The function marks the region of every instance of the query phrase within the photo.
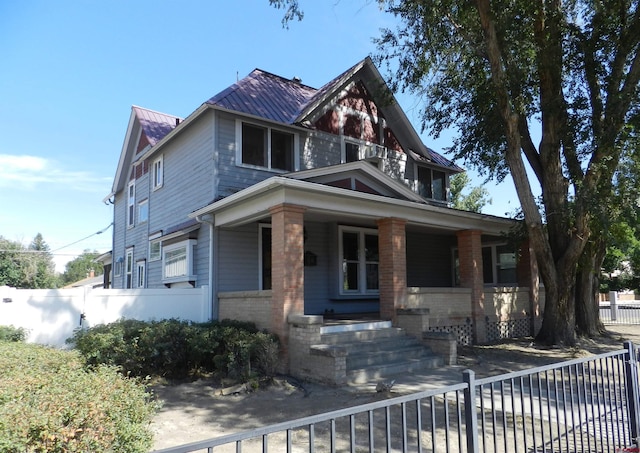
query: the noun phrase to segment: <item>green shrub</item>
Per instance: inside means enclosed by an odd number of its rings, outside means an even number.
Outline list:
[[[8,326],[4,325],[0,327],[0,341],[22,342],[26,340],[27,334],[26,329],[22,328],[18,328],[12,325]]]
[[[119,366],[125,372],[137,377],[152,376],[160,376],[170,378],[183,378],[205,372],[214,372],[220,375],[245,380],[258,371],[271,376],[270,365],[263,364],[267,341],[271,343],[269,348],[277,363],[278,347],[277,338],[259,332],[253,323],[226,320],[204,323],[193,323],[175,319],[147,322],[122,319],[114,323],[77,331],[69,341],[83,356],[87,365],[92,366],[103,364]]]
[[[92,371],[86,371],[78,354],[73,351],[62,351],[31,344],[0,342],[0,448],[1,452],[79,452],[98,451],[125,452],[148,452],[152,446],[152,435],[149,424],[157,408],[140,382],[122,376],[114,367],[98,366]]]

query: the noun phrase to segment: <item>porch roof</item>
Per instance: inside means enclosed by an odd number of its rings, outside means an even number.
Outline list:
[[[430,205],[426,203],[361,192],[283,176],[275,176],[190,213],[189,217],[199,219],[206,215],[212,216],[214,225],[228,227],[238,226],[270,217],[270,208],[283,204],[297,205],[305,208],[305,218],[311,220],[335,220],[345,222],[373,222],[377,219],[391,217],[406,219],[409,225],[453,231],[474,229],[481,231],[485,234],[497,235],[507,231],[518,222],[510,219]]]

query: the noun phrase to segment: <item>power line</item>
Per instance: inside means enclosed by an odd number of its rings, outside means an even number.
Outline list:
[[[50,252],[52,253],[68,247],[76,244],[94,236],[101,234],[111,227],[114,223],[111,223],[101,230],[97,231],[97,232],[78,240],[66,245],[53,250]]]

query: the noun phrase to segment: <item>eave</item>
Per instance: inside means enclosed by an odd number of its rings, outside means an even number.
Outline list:
[[[510,219],[434,206],[421,203],[365,193],[279,176],[275,176],[239,192],[191,213],[188,217],[195,218],[212,214],[214,225],[221,227],[235,227],[270,217],[270,208],[284,203],[306,207],[305,215],[313,214],[319,218],[340,218],[350,222],[372,222],[383,217],[395,217],[407,220],[407,224],[451,231],[466,230],[479,230],[486,234],[499,235],[507,231],[518,222]]]

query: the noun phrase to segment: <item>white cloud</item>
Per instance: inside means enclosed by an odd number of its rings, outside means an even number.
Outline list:
[[[42,184],[62,184],[75,190],[104,192],[111,179],[97,176],[85,171],[72,171],[64,168],[56,161],[36,156],[0,154],[0,186],[27,189],[33,189]]]

